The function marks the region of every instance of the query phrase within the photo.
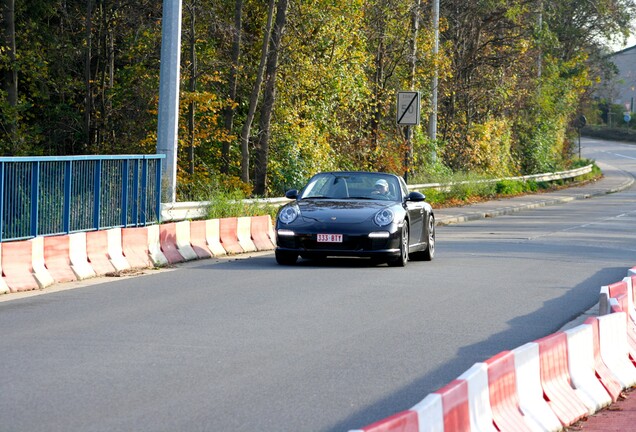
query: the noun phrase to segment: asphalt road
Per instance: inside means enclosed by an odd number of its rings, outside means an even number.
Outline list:
[[[360,427],[417,404],[426,395],[453,380],[474,363],[553,332],[598,301],[599,286],[620,280],[636,261],[636,187],[623,192],[471,222],[437,228],[437,256],[434,262],[411,262],[405,269],[370,265],[364,260],[329,260],[324,263],[301,261],[295,267],[279,267],[270,253],[239,259],[191,262],[168,271],[148,271],[144,277],[121,278],[74,289],[0,302],[0,432],[29,431],[343,431]],[[636,175],[636,146],[586,141],[583,153],[610,166]]]

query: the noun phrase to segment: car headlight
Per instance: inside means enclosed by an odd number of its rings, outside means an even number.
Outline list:
[[[376,213],[374,217],[374,222],[379,226],[384,226],[388,225],[392,223],[394,219],[394,213],[389,209],[383,209]]]
[[[288,224],[292,222],[297,218],[299,214],[299,210],[296,206],[292,205],[290,206],[284,207],[280,212],[278,217],[281,222],[285,224]]]

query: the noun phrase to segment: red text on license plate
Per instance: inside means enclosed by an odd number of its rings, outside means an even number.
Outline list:
[[[317,234],[317,242],[326,243],[342,243],[343,239],[343,238],[342,234]]]

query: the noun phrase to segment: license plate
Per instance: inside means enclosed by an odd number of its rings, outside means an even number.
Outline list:
[[[342,243],[343,239],[343,238],[342,234],[317,234],[317,242],[322,243]]]

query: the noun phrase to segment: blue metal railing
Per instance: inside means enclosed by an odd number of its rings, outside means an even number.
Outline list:
[[[0,157],[0,241],[17,240],[40,236],[119,227],[140,226],[160,222],[161,210],[161,161],[166,155],[148,155],[41,157]]]

